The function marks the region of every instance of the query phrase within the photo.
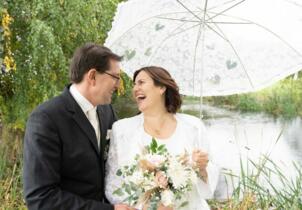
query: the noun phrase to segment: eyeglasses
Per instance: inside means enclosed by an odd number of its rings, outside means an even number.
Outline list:
[[[117,76],[112,74],[105,71],[106,72],[102,72],[110,76],[116,80],[116,82],[119,82],[120,80],[120,76]]]

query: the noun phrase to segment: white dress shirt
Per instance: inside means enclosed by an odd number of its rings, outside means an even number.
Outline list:
[[[78,91],[74,84],[72,85],[71,85],[69,90],[71,94],[76,101],[79,105],[89,121],[93,127],[97,138],[98,148],[100,148],[100,138],[101,134],[100,131],[100,127],[98,118],[96,110],[97,109],[96,105],[95,107]]]

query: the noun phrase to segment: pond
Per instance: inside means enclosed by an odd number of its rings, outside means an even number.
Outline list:
[[[284,120],[280,118],[273,118],[265,114],[253,113],[242,113],[209,106],[203,104],[202,108],[204,116],[203,120],[207,130],[207,134],[211,147],[212,161],[220,167],[222,172],[215,194],[216,199],[225,199],[231,194],[234,188],[234,179],[224,173],[231,171],[232,174],[239,175],[243,166],[245,173],[255,173],[255,166],[251,163],[260,163],[264,156],[269,159],[264,167],[278,167],[278,170],[286,177],[294,179],[297,173],[293,163],[302,164],[302,121],[300,117],[289,120]],[[199,104],[185,104],[182,108],[184,112],[188,112],[199,117]],[[275,186],[281,189],[283,185],[278,178],[280,177],[272,175],[269,181]]]

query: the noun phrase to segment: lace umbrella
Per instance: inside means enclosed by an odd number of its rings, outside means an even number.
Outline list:
[[[119,4],[117,10],[112,27],[105,44],[118,54],[124,55],[123,68],[130,77],[133,72],[142,66],[151,65],[161,66],[167,69],[176,80],[179,85],[181,93],[185,95],[202,96],[229,95],[227,94],[241,93],[258,90],[302,69],[302,7],[297,0],[131,0]]]

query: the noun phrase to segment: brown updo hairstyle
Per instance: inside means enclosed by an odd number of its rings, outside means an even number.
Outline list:
[[[161,67],[153,66],[147,66],[149,67],[144,67],[134,72],[133,79],[134,82],[138,74],[142,71],[146,72],[152,79],[154,83],[155,86],[166,87],[165,96],[165,106],[168,112],[171,113],[175,113],[180,109],[182,102],[181,97],[179,93],[179,89],[174,79],[173,79],[168,71]]]

